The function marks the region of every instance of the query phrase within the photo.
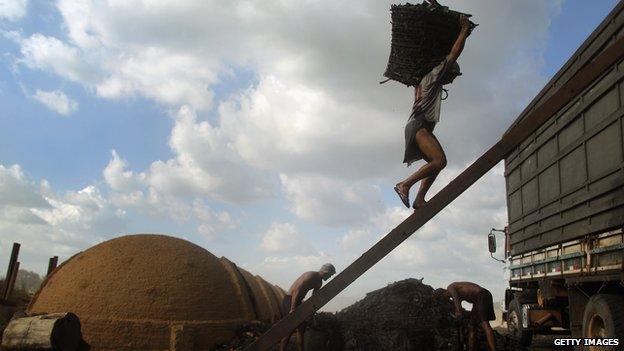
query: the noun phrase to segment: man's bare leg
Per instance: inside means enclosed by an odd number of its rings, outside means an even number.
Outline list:
[[[429,161],[415,172],[403,181],[396,185],[403,194],[408,195],[409,193],[409,189],[417,182],[421,180],[436,175],[430,180],[430,184],[426,185],[424,189],[420,186],[423,191],[419,191],[420,198],[419,201],[422,200],[422,204],[424,204],[424,199],[427,191],[431,186],[437,175],[446,165],[446,157],[437,139],[425,128],[422,128],[416,132],[415,139],[418,146]]]
[[[482,327],[485,333],[488,345],[488,347],[489,351],[496,351],[495,342],[493,331],[488,321],[483,321],[482,323]]]
[[[416,210],[417,209],[422,206],[426,203],[425,199],[425,195],[437,177],[439,173],[440,172],[437,172],[422,180],[421,183],[419,190],[417,194],[414,202],[412,208]]]
[[[476,341],[476,332],[472,321],[468,327],[468,334],[469,332],[468,339],[468,350],[471,351],[475,351]]]

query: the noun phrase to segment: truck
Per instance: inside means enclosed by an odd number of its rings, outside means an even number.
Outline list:
[[[504,315],[510,333],[525,345],[529,345],[534,334],[565,334],[577,338],[619,338],[620,348],[624,342],[624,84],[624,62],[619,60],[566,105],[553,114],[533,133],[514,148],[504,159],[508,224],[505,230],[505,258],[509,274],[509,285],[505,292]],[[542,104],[573,76],[624,34],[624,1],[621,1],[583,43],[519,116],[510,129]],[[489,252],[496,252],[495,237],[490,233]]]

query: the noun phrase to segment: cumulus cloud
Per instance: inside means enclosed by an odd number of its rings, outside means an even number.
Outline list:
[[[321,173],[329,176],[353,179],[383,175],[389,169],[396,168],[400,160],[400,120],[390,112],[355,104],[351,101],[341,101],[326,90],[299,83],[290,83],[283,77],[270,75],[262,78],[258,86],[222,104],[219,109],[221,126],[225,135],[232,140],[232,144],[243,159],[258,168],[274,170],[284,173]],[[393,154],[397,157],[387,157]]]
[[[21,19],[26,15],[28,4],[28,0],[0,0],[0,19],[3,19],[11,21],[15,21]]]
[[[121,158],[115,150],[111,150],[112,157],[103,171],[103,176],[105,181],[112,190],[128,193],[132,193],[141,187],[141,182],[144,175],[135,175],[132,171],[126,170],[128,166],[127,161]]]
[[[271,253],[291,253],[306,254],[313,253],[314,251],[311,244],[303,237],[291,223],[283,223],[273,222],[264,235],[261,242],[260,247],[264,250]]]
[[[105,98],[123,98],[137,93],[168,105],[189,104],[199,109],[205,109],[211,106],[212,100],[212,94],[207,87],[217,81],[215,74],[200,58],[190,55],[173,52],[167,52],[160,48],[149,48],[131,57],[120,60],[112,74],[96,84],[96,90],[98,95]]]
[[[51,72],[70,80],[88,85],[94,81],[100,72],[100,66],[93,63],[76,47],[71,44],[62,41],[57,38],[36,33],[25,39],[14,33],[13,38],[19,43],[22,56],[19,62],[32,69],[37,69]]]
[[[22,171],[20,165],[6,166],[0,165],[0,243],[0,249],[5,253],[14,241],[22,243],[23,261],[31,269],[38,271],[44,270],[45,259],[53,255],[57,255],[64,259],[78,251],[108,236],[119,233],[124,226],[124,213],[104,198],[97,187],[92,185],[78,191],[71,191],[59,194],[54,191],[48,182],[43,180],[38,186]]]
[[[291,211],[304,220],[331,226],[358,226],[362,221],[366,221],[368,217],[383,208],[379,189],[372,185],[364,183],[351,184],[347,182],[320,176],[295,176],[281,175],[282,186],[286,197],[292,204]]]
[[[46,208],[50,206],[49,202],[45,198],[42,194],[38,186],[28,179],[22,168],[18,165],[8,166],[0,165],[0,197],[4,205],[10,205],[19,207],[34,208]]]
[[[199,221],[198,232],[204,236],[207,240],[214,240],[222,237],[223,232],[227,230],[233,230],[238,228],[240,224],[238,220],[234,218],[228,211],[216,211],[203,201],[196,199],[193,204],[193,212],[197,220]]]
[[[232,203],[239,203],[269,196],[271,192],[269,183],[265,175],[256,171],[243,161],[232,148],[227,137],[225,137],[220,129],[213,126],[207,121],[198,121],[196,112],[188,106],[183,106],[175,116],[175,124],[168,143],[177,157],[164,162],[157,161],[151,165],[148,180],[153,187],[167,193],[190,193],[202,195],[217,200]]]
[[[103,172],[104,178],[108,185],[119,194],[118,199],[123,202],[137,202],[143,197],[156,201],[164,199],[193,200],[199,197],[227,203],[243,203],[270,196],[272,192],[268,178],[245,163],[232,149],[219,130],[206,121],[198,121],[196,111],[184,105],[174,116],[175,123],[169,139],[169,144],[176,157],[170,159],[154,161],[145,171],[136,173],[130,170],[128,163],[119,156],[116,151],[112,151],[112,157]]]
[[[65,116],[70,114],[78,110],[78,103],[74,100],[68,98],[66,94],[59,90],[49,91],[37,90],[32,97],[44,105],[51,110],[61,115]]]
[[[190,163],[191,169],[187,170],[175,160],[171,160],[166,163],[157,161],[145,172],[135,173],[129,169],[129,163],[118,155],[117,150],[112,150],[110,160],[102,173],[105,181],[111,191],[110,200],[121,208],[131,208],[153,217],[160,217],[165,216],[179,222],[193,220],[197,222],[197,232],[209,241],[222,238],[224,232],[238,228],[240,222],[230,212],[217,210],[205,199],[211,195],[212,188],[205,185],[215,178],[202,170],[200,166]],[[183,139],[190,137],[189,133],[184,133]]]

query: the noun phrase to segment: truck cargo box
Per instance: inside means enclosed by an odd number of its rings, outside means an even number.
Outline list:
[[[564,242],[622,227],[624,223],[624,94],[624,62],[616,63],[591,85],[556,113],[534,133],[505,158],[505,172],[511,255],[515,256]],[[624,5],[619,3],[522,113],[514,125],[521,120],[542,103],[577,72],[617,39],[624,35]]]

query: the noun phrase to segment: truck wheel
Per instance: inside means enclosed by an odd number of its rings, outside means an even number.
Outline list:
[[[624,339],[624,298],[618,295],[598,294],[591,297],[585,307],[583,322],[583,337],[588,338],[615,338]],[[591,351],[598,350],[615,350],[615,347],[612,348],[603,346],[590,346],[586,349]]]
[[[524,329],[522,325],[522,320],[521,305],[517,299],[513,299],[510,303],[508,307],[507,322],[508,331],[513,337],[517,339],[520,344],[525,347],[530,345],[532,341],[533,334],[531,330]]]

